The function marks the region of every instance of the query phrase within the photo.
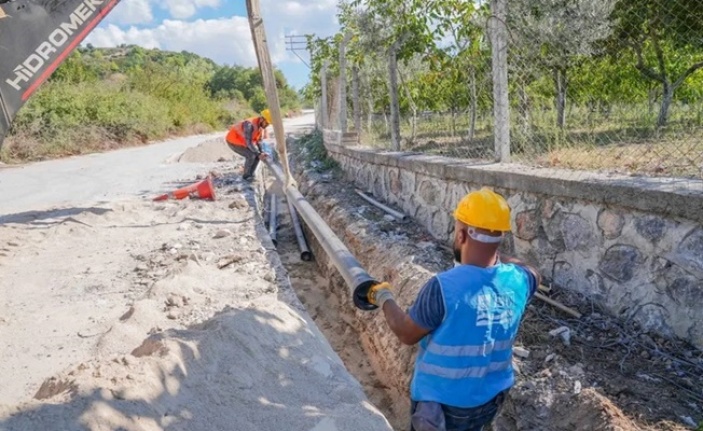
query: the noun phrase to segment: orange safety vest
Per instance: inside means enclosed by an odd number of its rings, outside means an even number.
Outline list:
[[[244,122],[248,121],[254,126],[254,130],[252,134],[252,143],[256,143],[261,139],[267,137],[266,130],[261,128],[260,123],[260,117],[253,117],[239,122],[231,127],[226,137],[227,143],[234,146],[241,146],[246,147],[245,133],[243,128]]]

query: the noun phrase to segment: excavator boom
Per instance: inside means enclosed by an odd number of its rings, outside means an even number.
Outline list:
[[[12,123],[17,112],[37,89],[114,7],[121,0],[0,0],[0,146]]]

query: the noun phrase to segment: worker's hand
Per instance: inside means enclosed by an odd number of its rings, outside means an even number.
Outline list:
[[[385,302],[389,300],[394,300],[394,297],[391,288],[390,284],[386,282],[382,282],[375,285],[369,290],[367,297],[368,301],[372,304],[377,306],[382,309]]]
[[[263,152],[259,154],[259,159],[263,161],[267,159],[268,159],[269,155],[267,153]]]

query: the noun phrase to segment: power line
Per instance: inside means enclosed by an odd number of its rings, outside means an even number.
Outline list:
[[[286,43],[286,50],[293,53],[297,57],[309,68],[311,68],[310,64],[298,53],[302,52],[306,52],[310,54],[308,45],[307,41],[309,36],[313,35],[285,35]]]

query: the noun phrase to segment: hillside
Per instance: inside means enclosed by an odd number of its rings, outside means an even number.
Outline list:
[[[25,162],[105,150],[144,143],[151,140],[192,133],[202,133],[224,128],[232,122],[261,110],[266,106],[266,99],[258,69],[235,66],[219,66],[213,61],[185,51],[179,53],[129,46],[102,49],[88,45],[77,50],[65,61],[19,113],[0,153],[0,160],[7,163]],[[283,112],[298,111],[300,104],[297,92],[289,86],[283,74],[277,70],[276,75]]]

